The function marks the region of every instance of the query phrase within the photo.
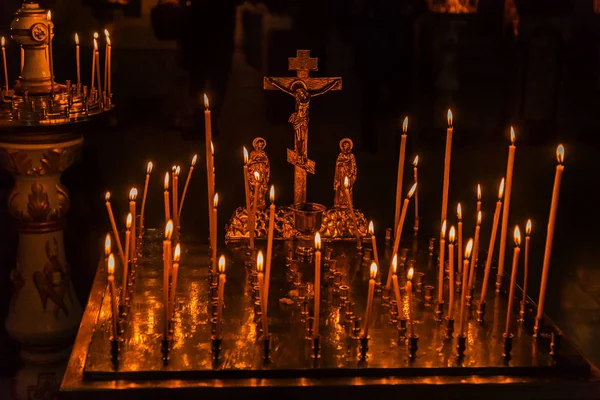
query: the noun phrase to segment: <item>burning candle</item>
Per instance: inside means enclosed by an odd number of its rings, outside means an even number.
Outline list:
[[[96,58],[97,42],[98,34],[96,31],[93,36],[93,40],[92,59],[92,68],[91,79],[90,92],[90,96],[92,96],[95,85],[95,78],[96,74],[95,70],[96,66]]]
[[[469,239],[465,249],[464,255],[463,266],[463,289],[461,293],[461,298],[460,323],[460,336],[464,336],[466,328],[467,319],[466,298],[467,291],[466,288],[468,283],[467,280],[469,268],[469,258],[470,258],[473,246],[473,239]]]
[[[178,187],[179,189],[178,181],[180,170],[180,166],[173,166],[172,169],[172,202],[173,200],[172,209],[172,214],[174,221],[174,226],[176,231],[177,231],[180,223],[178,217],[178,205],[179,201],[178,196]]]
[[[403,206],[400,218],[400,222],[397,227],[392,254],[397,254],[398,252],[400,242],[402,234],[403,227],[407,211],[410,199],[416,190],[417,186],[417,183],[414,183],[407,195],[403,203]],[[388,278],[386,284],[386,288],[388,291],[391,287],[391,276],[392,272],[390,267],[388,274]]]
[[[250,242],[251,246],[251,250],[254,250],[254,241],[256,222],[256,215],[258,204],[259,190],[260,180],[260,176],[259,172],[255,171],[254,174],[254,192],[253,205],[252,207],[250,227],[249,226],[251,240]]]
[[[462,250],[463,240],[463,233],[462,212],[462,208],[460,203],[458,203],[457,208],[457,216],[458,220],[457,227],[457,232],[458,236],[457,241],[457,254],[459,262],[458,265],[458,271],[459,275],[464,272],[468,277],[468,270],[463,272],[461,262],[463,258]],[[464,286],[462,290],[467,290]]]
[[[482,219],[482,214],[479,210],[477,217],[476,227],[475,231],[474,240],[474,244],[472,254],[468,282],[468,289],[473,288],[473,284],[474,280],[476,264],[477,264],[478,252],[480,232],[480,228]]]
[[[130,256],[130,242],[132,219],[132,214],[128,213],[126,221],[125,244],[125,262],[123,263],[123,267],[121,299],[121,303],[124,304],[125,302],[125,297],[127,289],[128,283],[128,272]]]
[[[106,237],[105,238],[105,249],[104,247],[105,253],[105,263],[108,262],[108,258],[110,254],[112,251],[111,238],[110,233],[107,233]]]
[[[481,293],[480,302],[481,303],[485,302],[485,299],[491,266],[492,258],[494,251],[496,237],[502,203],[504,188],[505,181],[503,177],[499,186],[498,197],[494,214],[493,222],[488,251],[485,267]]]
[[[112,331],[112,339],[114,340],[118,339],[119,335],[118,322],[118,303],[116,293],[115,281],[114,276],[115,266],[115,262],[113,254],[111,253],[108,258],[107,266],[109,287],[111,302],[111,309]]]
[[[174,250],[173,255],[173,262],[171,276],[171,286],[169,302],[170,311],[169,312],[169,319],[172,319],[174,315],[175,301],[177,287],[178,271],[180,262],[181,250],[180,245],[181,244],[177,243]]]
[[[247,149],[243,146],[244,167],[243,165],[244,179],[244,187],[245,191],[246,209],[247,213],[249,216],[251,206],[250,201],[249,181],[248,180],[248,153]]]
[[[140,217],[140,221],[139,234],[140,238],[143,235],[144,223],[145,207],[147,196],[149,181],[150,175],[152,171],[153,167],[153,163],[150,161],[147,165],[147,171],[144,186],[143,196],[142,201]]]
[[[402,127],[402,131],[399,155],[399,159],[397,175],[396,205],[395,212],[395,231],[397,231],[400,220],[401,209],[402,199],[402,194],[403,174],[405,159],[405,152],[407,135],[408,121],[408,117],[405,117],[403,121]]]
[[[496,291],[499,291],[504,273],[504,267],[506,251],[506,244],[508,224],[510,203],[511,192],[513,172],[515,151],[516,148],[515,143],[515,133],[512,126],[510,129],[510,137],[511,143],[509,147],[506,178],[506,184],[503,209],[502,214],[502,220],[500,238],[499,254],[498,259],[498,269],[496,287]]]
[[[169,219],[166,225],[163,243],[163,304],[164,316],[163,333],[165,341],[168,337],[169,329],[169,278],[172,260],[171,241],[173,230],[173,221]]]
[[[211,222],[212,224],[210,231],[211,249],[212,273],[217,274],[217,211],[219,199],[218,193],[215,193],[213,201],[213,206]]]
[[[5,93],[8,93],[9,88],[9,84],[7,68],[7,63],[5,47],[5,37],[1,37],[0,41],[3,59],[4,74],[5,86]]]
[[[399,285],[397,275],[397,255],[394,255],[393,259],[392,260],[392,273],[393,271],[392,279],[394,291],[399,316],[403,311],[402,306],[401,307],[402,299],[400,293]]]
[[[97,38],[94,39],[95,51],[96,71],[96,76],[98,83],[98,93],[100,98],[102,98],[102,83],[101,79],[100,58],[97,39]]]
[[[410,337],[415,337],[414,328],[414,299],[412,286],[412,281],[414,273],[414,269],[415,268],[411,267],[408,272],[407,276],[407,280],[405,289],[408,296],[408,322]]]
[[[313,331],[313,339],[319,336],[320,303],[321,275],[321,237],[318,231],[315,235],[315,270],[314,293],[314,308]]]
[[[477,184],[477,197],[476,214],[480,214],[479,213],[481,210],[481,200],[482,194],[481,185],[479,184]]]
[[[358,224],[355,212],[354,212],[352,199],[349,192],[349,178],[346,176],[344,179],[344,192],[346,196],[348,202],[349,210],[355,228],[355,232],[357,244],[357,247],[361,247],[361,239],[360,234],[358,228]]]
[[[514,241],[515,245],[514,250],[511,277],[509,291],[506,322],[505,329],[505,335],[508,337],[510,333],[510,326],[512,306],[517,275],[518,266],[518,262],[520,251],[521,238],[520,231],[517,224],[514,231]]]
[[[191,177],[197,161],[197,155],[195,154],[192,159],[190,168],[187,175],[186,180],[183,191],[180,204],[179,203],[178,216],[179,221],[180,219],[183,205],[187,192]]]
[[[204,93],[204,103],[205,109],[204,113],[205,119],[205,143],[207,175],[207,188],[208,204],[209,224],[209,228],[211,227],[210,220],[212,213],[211,203],[214,197],[214,161],[212,141],[212,130],[211,111],[209,107],[209,101],[208,96]]]
[[[451,226],[449,233],[448,249],[449,271],[449,300],[448,317],[452,319],[454,315],[454,307],[455,285],[455,278],[454,255],[455,229],[454,226]]]
[[[443,304],[443,286],[444,280],[445,258],[445,237],[447,224],[447,220],[443,220],[440,236],[439,249],[439,259],[438,282],[438,304]]]
[[[55,74],[54,76],[53,59],[53,24],[51,18],[51,12],[50,9],[47,13],[48,33],[48,55],[50,75],[51,91],[52,95],[54,92],[54,80]],[[6,87],[8,92],[8,81]]]
[[[167,221],[171,219],[170,210],[169,188],[169,173],[167,172],[165,173],[164,184],[164,200],[165,218]]]
[[[368,291],[367,304],[362,338],[368,338],[368,332],[370,319],[372,312],[373,301],[375,285],[375,280],[377,273],[378,268],[376,263],[372,262],[370,269],[370,275]]]
[[[133,218],[131,227],[131,231],[135,233],[136,231],[136,200],[138,192],[136,188],[131,188],[129,195],[129,211]],[[136,235],[132,233],[130,240],[131,240],[130,255],[129,259],[132,261],[137,257]]]
[[[380,266],[379,261],[378,252],[377,248],[376,237],[374,231],[374,226],[373,221],[370,221],[368,228],[368,231],[371,236],[372,250],[374,258],[375,263]]]
[[[107,94],[110,96],[112,85],[112,46],[110,36],[109,38],[108,33],[106,30],[107,54],[107,67],[108,71],[107,76],[106,78],[108,82],[107,85]]]
[[[563,163],[564,161],[565,151],[563,145],[559,145],[556,152],[558,164],[556,170],[552,198],[549,219],[547,233],[544,256],[540,291],[538,305],[538,310],[536,318],[536,326],[539,326],[539,321],[543,318],[543,313],[550,263],[554,232],[556,221],[556,217],[560,192],[560,189],[564,167]]]
[[[79,37],[77,33],[75,33],[76,54],[76,69],[77,79],[78,91],[80,90],[81,84],[81,78],[80,57],[80,52]]]
[[[125,257],[121,243],[119,233],[117,229],[110,201],[111,196],[110,192],[106,192],[105,197],[105,203],[113,233],[113,235],[117,244],[117,248],[123,264],[125,264]]]
[[[528,273],[529,265],[530,238],[532,227],[532,223],[531,219],[528,219],[526,226],[525,250],[524,259],[524,279],[523,288],[522,301],[524,307],[528,299],[527,298]]]
[[[418,188],[415,192],[414,197],[415,197],[414,204],[415,215],[414,226],[414,231],[417,232],[419,228],[419,215],[418,192]],[[413,170],[414,184],[418,183],[418,167],[419,157],[418,155],[414,157],[413,166],[414,166]]]
[[[104,29],[105,39],[106,42],[105,51],[104,76],[104,93],[107,94],[109,93],[108,89],[109,71],[110,46],[111,47],[110,37],[109,33],[107,29]]]
[[[449,187],[450,172],[451,160],[452,138],[453,134],[453,115],[450,108],[447,113],[447,117],[448,125],[446,139],[445,156],[444,167],[443,190],[442,208],[441,215],[441,222],[445,221],[447,216],[448,197]]]
[[[270,192],[270,198],[269,223],[268,229],[267,248],[266,262],[265,281],[265,298],[268,303],[269,291],[271,268],[272,255],[273,241],[274,230],[275,220],[275,206],[274,202],[275,198],[275,190],[273,185],[271,185]]]
[[[216,336],[219,340],[222,336],[222,312],[224,300],[224,288],[226,281],[225,269],[226,265],[225,257],[222,254],[219,259],[218,265],[219,277],[218,297],[217,310],[217,323]]]
[[[267,304],[265,303],[264,290],[264,284],[263,263],[264,261],[262,251],[259,250],[257,256],[257,268],[259,287],[259,296],[261,303],[262,318],[263,336],[265,339],[268,335]]]

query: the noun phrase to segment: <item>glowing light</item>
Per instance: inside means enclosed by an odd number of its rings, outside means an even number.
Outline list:
[[[408,125],[408,117],[406,116],[403,121],[402,126],[403,133],[405,134],[407,133]]]
[[[455,227],[453,226],[451,226],[449,233],[449,243],[453,244],[455,242],[455,238],[456,234]]]
[[[180,166],[176,166],[174,172],[176,176],[179,176],[181,170]]]
[[[498,199],[499,201],[502,200],[504,191],[505,183],[505,178],[502,178],[500,185],[499,184]]]
[[[526,235],[529,236],[530,236],[532,228],[532,222],[529,218],[526,224]]]
[[[344,179],[344,187],[347,189],[349,186],[349,178],[346,176]]]
[[[107,267],[109,276],[110,275],[113,275],[115,270],[115,261],[114,256],[111,252],[109,255]]]
[[[558,146],[556,151],[557,159],[557,160],[559,164],[563,164],[565,156],[565,150],[563,145],[561,144],[559,145]]]
[[[204,101],[204,105],[207,110],[209,107],[209,100],[207,95],[205,94],[203,95]]]
[[[397,267],[397,254],[394,254],[394,256],[392,260],[392,269],[394,274],[396,273]]]
[[[169,220],[166,225],[165,232],[165,239],[170,241],[173,233],[173,221],[171,220]]]
[[[243,147],[243,154],[244,160],[244,164],[247,165],[248,161],[248,152],[246,148],[247,147]]]
[[[375,276],[376,278],[378,268],[376,263],[374,262],[372,262],[370,269],[370,277],[371,279],[375,279]]]
[[[318,231],[315,235],[315,246],[316,250],[320,250],[321,248],[321,237],[319,232]]]
[[[263,271],[263,267],[264,259],[262,251],[259,250],[257,256],[257,272],[261,272]]]
[[[153,168],[153,164],[152,161],[149,161],[147,165],[147,174],[150,174],[151,173]]]
[[[480,201],[481,201],[482,195],[481,185],[479,184],[477,184],[477,200]]]
[[[93,40],[93,43],[95,51],[98,51],[98,45],[97,40],[95,37]]]
[[[105,238],[105,243],[104,247],[105,251],[105,256],[108,256],[111,252],[111,237],[109,233],[108,232]]]
[[[370,221],[368,227],[368,233],[371,235],[375,234],[374,233],[374,228],[373,221]]]
[[[215,150],[213,142],[211,140],[210,146],[211,144],[211,153],[214,157]]]
[[[130,190],[129,197],[130,201],[135,201],[137,197],[138,192],[136,188],[135,187]]]
[[[460,203],[458,203],[457,208],[457,215],[459,222],[462,221],[462,208]]]
[[[469,259],[473,248],[473,240],[474,239],[470,238],[466,246],[464,255],[464,259]]]
[[[441,231],[441,238],[444,239],[446,234],[447,222],[445,219],[442,224]]]
[[[106,29],[104,29],[104,33],[107,39],[110,37],[109,31]]]
[[[169,188],[169,174],[167,171],[165,174],[164,183],[164,188],[166,192]]]
[[[130,213],[128,213],[126,220],[126,229],[130,229],[132,224],[132,214]]]
[[[192,167],[194,167],[197,161],[197,156],[198,158],[197,154],[195,154],[192,159],[191,164]]]
[[[105,194],[105,201],[108,202],[109,202],[111,197],[111,194],[108,190]]]
[[[417,186],[417,182],[416,184],[415,182],[409,191],[407,197],[408,198],[410,199],[413,195],[416,190]]]
[[[448,108],[447,115],[448,127],[453,127],[453,115],[451,110],[449,109]]]
[[[51,15],[51,11],[49,10],[47,13],[47,20],[49,23],[52,19]]]
[[[521,235],[519,227],[518,226],[515,226],[514,234],[514,238],[515,246],[520,246],[521,242]]]
[[[255,171],[254,174],[255,181],[258,182],[260,180],[260,176],[259,172]]]
[[[274,185],[271,185],[270,190],[269,198],[271,203],[274,203],[275,197],[275,192]]]
[[[482,213],[483,212],[479,211],[477,217],[477,225],[481,225],[482,219]]]
[[[414,273],[414,269],[415,268],[411,267],[408,272],[407,274],[407,278],[408,280],[412,280]]]
[[[513,127],[511,125],[510,130],[510,135],[511,145],[514,145],[515,141],[515,132]]]
[[[99,37],[98,32],[94,32],[93,36],[95,38],[93,39],[98,39]]]
[[[419,160],[419,156],[417,156],[419,155],[415,156],[413,163],[414,167],[416,168],[418,166]]]
[[[181,250],[180,245],[181,244],[177,243],[173,254],[173,261],[177,263],[180,261],[181,254]]]
[[[78,45],[79,45],[79,37],[77,33],[76,32],[74,36],[75,38],[75,44]]]
[[[221,255],[218,262],[218,269],[219,273],[223,274],[225,273],[226,261],[224,255]]]

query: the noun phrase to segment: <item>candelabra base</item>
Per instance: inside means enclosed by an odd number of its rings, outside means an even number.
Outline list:
[[[405,319],[400,319],[397,326],[398,332],[398,337],[399,342],[404,341],[406,338],[407,324],[407,320]]]
[[[409,339],[408,343],[409,357],[411,359],[415,359],[416,357],[417,352],[418,348],[418,342],[419,336],[417,335],[413,335],[408,338]]]
[[[271,336],[270,334],[268,335],[263,335],[262,342],[262,349],[263,361],[264,363],[268,363],[270,359],[271,341]]]
[[[110,344],[111,360],[113,363],[118,363],[120,356],[120,348],[122,340],[119,338],[110,337],[112,338],[108,339],[110,340]]]
[[[453,337],[454,329],[454,325],[455,319],[449,316],[446,318],[447,323],[445,331],[446,338],[450,339]]]
[[[368,342],[369,344],[369,337],[368,337],[362,336],[364,337],[360,337],[359,342],[360,340],[359,353],[360,351],[359,360],[364,362],[367,358],[367,354],[369,349]]]
[[[434,286],[430,285],[425,285],[424,290],[425,288],[424,299],[424,306],[428,308],[432,307],[432,302],[433,296]]]
[[[467,336],[463,334],[461,334],[457,336],[457,343],[458,341],[457,348],[457,356],[460,360],[464,357],[464,353],[466,349],[466,346]]]
[[[311,358],[315,359],[315,360],[320,358],[321,357],[320,352],[320,336],[316,335],[318,336],[313,336],[312,341],[312,351]]]
[[[508,334],[508,336],[505,332],[503,335],[503,357],[508,360],[510,360],[512,347],[513,334]]]
[[[477,321],[479,324],[483,324],[485,316],[486,308],[486,302],[484,301],[480,301],[478,305],[477,314]]]
[[[164,364],[167,364],[169,360],[169,356],[171,343],[169,339],[165,338],[164,337],[161,341],[161,348],[162,360]]]
[[[466,306],[471,308],[473,299],[474,292],[474,288],[469,288],[466,297]]]
[[[434,320],[437,322],[441,323],[443,319],[444,309],[444,301],[442,301],[437,303],[436,302],[436,307]]]
[[[360,326],[361,322],[361,318],[354,316],[352,320],[353,322],[352,328],[352,332],[353,338],[359,339],[358,338],[360,337],[360,333],[361,329]]]

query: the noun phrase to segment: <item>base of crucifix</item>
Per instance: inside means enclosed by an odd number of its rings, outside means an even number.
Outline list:
[[[332,208],[327,210],[323,214],[323,219],[320,231],[321,239],[325,241],[355,241],[357,235],[353,220],[349,209],[345,208]],[[274,235],[274,240],[291,240],[296,238],[301,235],[294,227],[294,215],[289,206],[276,207]],[[248,226],[248,215],[245,207],[238,207],[233,214],[225,228],[225,239],[227,243],[245,240],[249,239]],[[269,212],[268,208],[257,211],[256,222],[255,239],[260,240],[266,240],[268,234]],[[365,216],[361,211],[354,209],[358,227],[358,234],[362,237],[367,236],[368,222]]]

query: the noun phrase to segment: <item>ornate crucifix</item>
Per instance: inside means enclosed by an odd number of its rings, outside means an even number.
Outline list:
[[[294,111],[288,120],[292,125],[295,131],[294,150],[287,149],[287,161],[294,165],[294,204],[306,203],[306,192],[307,172],[315,174],[315,162],[309,159],[307,155],[308,127],[308,113],[311,98],[325,93],[331,90],[342,90],[342,81],[341,77],[325,78],[309,77],[310,71],[318,71],[318,59],[310,57],[310,50],[297,50],[296,57],[288,58],[288,70],[297,72],[297,77],[265,77],[263,88],[267,90],[279,90],[294,97],[296,102]]]

